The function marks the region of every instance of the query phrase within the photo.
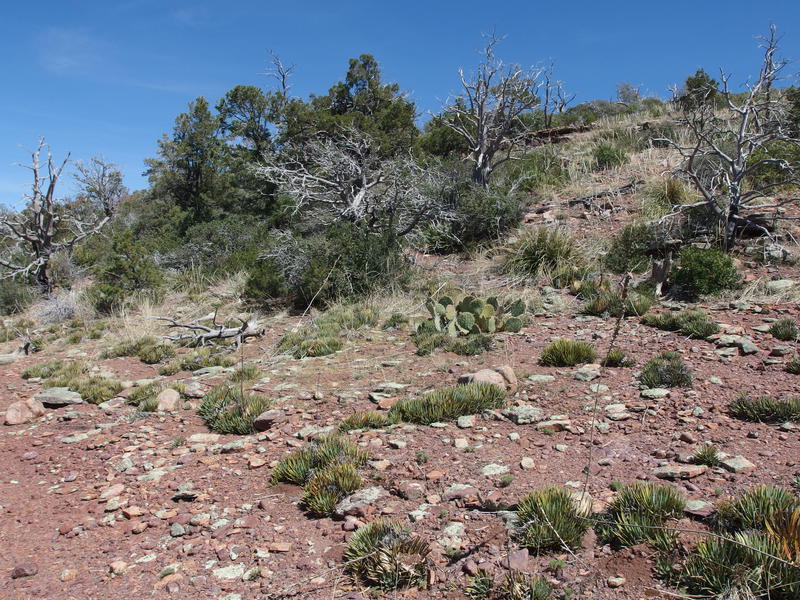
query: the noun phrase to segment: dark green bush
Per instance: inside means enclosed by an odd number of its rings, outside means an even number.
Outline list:
[[[244,297],[254,302],[262,304],[270,300],[274,300],[285,297],[290,293],[285,278],[269,259],[257,260],[250,270],[245,284],[243,293]]]
[[[741,279],[730,256],[718,249],[714,248],[703,249],[692,246],[686,246],[680,251],[679,265],[673,272],[672,278],[674,283],[693,296],[708,295],[715,295],[725,290],[737,288]]]

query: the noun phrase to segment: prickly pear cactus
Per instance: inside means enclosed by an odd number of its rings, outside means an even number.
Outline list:
[[[443,296],[437,301],[431,298],[427,301],[426,305],[431,317],[417,326],[417,333],[436,331],[446,333],[451,337],[480,333],[510,332],[515,333],[520,331],[523,325],[522,315],[526,312],[526,303],[520,300],[502,304],[495,296],[484,300],[471,296],[465,296],[456,304],[449,296]]]

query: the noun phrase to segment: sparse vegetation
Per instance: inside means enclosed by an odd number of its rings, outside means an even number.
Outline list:
[[[548,366],[565,367],[594,362],[596,358],[596,353],[592,345],[584,342],[578,342],[571,340],[562,338],[555,341],[550,344],[543,349],[539,361],[541,365]]]
[[[635,364],[632,360],[628,359],[626,353],[620,349],[616,348],[613,348],[602,361],[601,365],[605,367],[615,368],[624,367],[629,367]]]
[[[643,368],[639,377],[641,384],[649,388],[672,387],[691,387],[693,379],[691,371],[684,363],[679,353],[670,351],[666,351],[652,358]]]
[[[517,278],[535,280],[540,278],[555,277],[571,272],[583,263],[583,258],[574,239],[563,229],[542,227],[532,231],[524,233],[513,243],[509,249],[503,266],[504,272]]]
[[[392,419],[385,413],[374,411],[356,412],[340,422],[339,429],[340,432],[346,432],[359,429],[375,429],[384,427],[393,423]]]
[[[776,320],[770,327],[769,333],[778,340],[785,341],[796,341],[798,338],[798,329],[794,320],[790,318],[784,318]]]
[[[718,467],[721,463],[720,453],[717,448],[711,444],[703,444],[695,450],[692,456],[693,463],[705,465],[711,467]]]
[[[686,501],[674,486],[637,482],[621,487],[596,529],[600,538],[618,547],[631,546],[645,541],[658,544],[662,542],[659,537],[670,534],[662,529],[669,519],[677,519],[682,516]]]
[[[182,371],[189,371],[193,372],[200,369],[212,367],[230,367],[234,365],[236,361],[233,357],[213,348],[199,348],[188,353],[165,365],[160,370],[160,374],[166,376],[173,375]]]
[[[174,357],[176,353],[175,347],[168,343],[159,343],[154,337],[146,336],[134,340],[121,342],[103,352],[102,357],[107,358],[134,356],[138,357],[141,361],[147,364],[155,364],[167,359]]]

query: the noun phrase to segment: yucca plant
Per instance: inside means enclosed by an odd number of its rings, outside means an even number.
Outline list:
[[[730,403],[728,408],[732,416],[747,421],[770,423],[780,423],[788,421],[800,421],[800,398],[793,398],[781,400],[768,397],[751,398],[745,394],[741,394]]]
[[[770,334],[777,339],[784,341],[794,341],[798,339],[798,328],[794,320],[790,318],[781,318],[772,324],[769,330]]]
[[[330,515],[334,510],[336,504],[348,495],[361,487],[361,480],[356,467],[351,463],[332,463],[318,469],[308,481],[304,488],[304,493],[301,503],[311,515],[322,517]]]
[[[718,467],[721,463],[720,454],[717,448],[711,444],[703,444],[695,450],[692,456],[692,461],[697,464],[706,465],[710,467]]]
[[[118,381],[103,377],[79,377],[68,382],[67,386],[71,391],[79,393],[84,401],[93,404],[100,404],[116,396],[123,388],[122,384]]]
[[[522,498],[518,504],[517,513],[518,526],[516,532],[516,540],[535,554],[550,551],[563,550],[565,545],[569,548],[577,548],[589,527],[588,512],[585,507],[575,500],[571,492],[563,488],[552,486],[535,491]]]
[[[791,512],[800,507],[800,500],[790,491],[780,487],[768,485],[764,485],[747,490],[730,500],[722,503],[718,506],[717,523],[720,529],[724,531],[736,530],[763,529],[781,513]]]
[[[490,596],[495,588],[494,579],[488,571],[484,569],[478,569],[475,575],[468,579],[468,583],[464,591],[467,596],[473,600],[487,600]]]
[[[569,339],[561,338],[551,343],[543,349],[539,361],[541,365],[548,366],[565,367],[594,362],[596,358],[596,353],[592,345],[584,342],[577,342]]]
[[[646,541],[668,547],[675,534],[664,533],[664,527],[667,520],[680,518],[685,506],[685,499],[677,489],[671,486],[639,482],[635,482],[621,488],[596,528],[599,538],[618,547],[630,546]]]
[[[302,448],[295,451],[282,459],[275,468],[272,475],[272,483],[284,482],[299,485],[304,485],[315,471],[331,464],[338,464],[349,463],[359,467],[367,463],[369,455],[367,451],[360,449],[347,438],[334,434],[327,434],[312,440]]]
[[[387,414],[376,411],[365,411],[355,413],[344,419],[340,424],[338,428],[340,432],[346,432],[361,429],[378,429],[390,425],[392,421]]]
[[[424,584],[427,579],[429,546],[425,541],[414,535],[400,522],[392,519],[376,519],[356,531],[351,538],[343,554],[345,570],[356,582],[362,585],[378,587],[386,591],[395,590]]]
[[[453,420],[460,416],[476,414],[487,410],[500,408],[504,406],[506,401],[505,391],[497,385],[488,383],[469,383],[440,389],[418,398],[403,399],[394,404],[389,411],[389,418],[393,420],[428,425],[432,423]]]
[[[691,387],[693,379],[690,369],[684,364],[679,353],[670,351],[666,351],[659,354],[646,363],[639,376],[640,382],[648,388],[675,387]]]
[[[702,540],[687,558],[681,573],[681,581],[689,592],[711,598],[768,598],[772,600],[796,600],[800,595],[800,567],[774,558],[782,558],[782,549],[776,538],[760,531],[736,532],[730,539],[708,538]]]
[[[781,511],[773,516],[771,520],[767,522],[766,527],[768,533],[776,542],[782,550],[782,557],[800,568],[800,505],[791,510]]]
[[[271,400],[264,396],[243,391],[240,387],[224,383],[213,388],[203,399],[198,409],[199,414],[209,428],[218,433],[245,435],[255,433],[254,420],[271,406]]]

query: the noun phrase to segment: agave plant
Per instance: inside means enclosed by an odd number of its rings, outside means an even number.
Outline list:
[[[622,487],[604,515],[597,529],[599,537],[619,547],[631,546],[646,541],[668,547],[674,544],[675,535],[670,532],[664,535],[663,528],[667,520],[679,518],[685,506],[685,499],[677,489],[671,486],[640,482],[636,482]]]
[[[389,412],[389,418],[393,420],[428,425],[432,423],[453,420],[460,416],[476,414],[486,410],[500,408],[505,405],[506,399],[505,391],[499,386],[489,383],[471,383],[439,389],[419,398],[403,399],[393,405]]]
[[[430,551],[427,542],[415,536],[400,522],[392,519],[376,519],[354,533],[343,554],[345,569],[358,584],[378,587],[384,590],[394,590],[424,584],[429,569],[427,558]]]
[[[326,516],[332,513],[337,503],[348,495],[361,487],[361,479],[355,466],[351,463],[327,464],[315,472],[304,486],[304,493],[301,503],[313,516]]]
[[[550,344],[543,349],[540,358],[540,364],[546,366],[556,366],[560,367],[571,366],[593,362],[596,357],[596,353],[594,349],[590,344],[562,338],[555,341]]]
[[[534,553],[577,547],[589,527],[587,508],[576,500],[571,492],[563,488],[552,486],[535,491],[522,498],[518,505],[517,513],[518,525],[516,535],[518,542]]]

